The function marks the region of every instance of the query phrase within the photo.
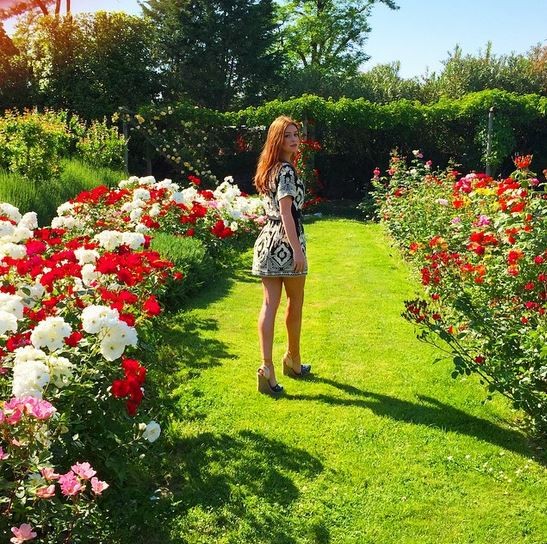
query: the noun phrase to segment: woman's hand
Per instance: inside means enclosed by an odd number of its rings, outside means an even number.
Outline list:
[[[306,265],[306,257],[303,252],[301,248],[293,252],[293,256],[294,268],[295,273],[300,273],[304,272]]]
[[[306,259],[298,236],[295,223],[291,209],[293,200],[292,196],[287,195],[279,200],[281,218],[286,235],[293,252],[294,273],[303,273],[306,266]]]

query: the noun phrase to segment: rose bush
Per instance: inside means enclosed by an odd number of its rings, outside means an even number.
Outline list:
[[[480,172],[462,175],[453,168],[433,171],[430,161],[424,163],[417,149],[410,168],[403,159],[393,154],[386,177],[378,169],[372,181],[379,215],[405,256],[416,266],[427,295],[406,302],[405,317],[422,328],[421,338],[435,344],[452,355],[455,366],[453,377],[478,372],[490,392],[498,391],[512,400],[514,406],[524,411],[533,430],[545,433],[547,428],[547,318],[545,314],[547,297],[547,203],[544,188],[529,169],[531,157],[516,157],[517,170],[507,179],[496,180]]]
[[[147,394],[147,370],[144,360],[154,341],[153,320],[162,312],[158,299],[172,281],[182,281],[182,274],[149,245],[154,231],[186,236],[199,236],[213,252],[223,244],[255,230],[261,203],[245,197],[227,180],[214,191],[199,191],[197,178],[185,190],[168,180],[157,183],[152,177],[124,179],[116,189],[101,187],[81,194],[58,208],[59,215],[48,228],[37,228],[36,213],[21,214],[10,204],[0,204],[0,357],[0,458],[0,471],[4,487],[0,503],[0,533],[17,543],[36,538],[41,542],[78,542],[87,528],[102,526],[95,499],[111,485],[126,486],[129,475],[137,470],[146,450],[160,435],[160,425],[151,419],[162,411]]]

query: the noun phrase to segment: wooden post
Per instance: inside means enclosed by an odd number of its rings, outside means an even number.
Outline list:
[[[145,141],[145,153],[146,169],[147,175],[152,175],[152,171],[151,152],[151,145],[148,140],[147,138]]]
[[[130,173],[129,172],[128,163],[129,158],[128,155],[129,155],[128,150],[128,130],[127,121],[123,119],[122,126],[123,134],[125,142],[124,151],[124,169],[126,174]]]
[[[486,174],[490,176],[492,173],[491,158],[492,146],[493,128],[493,124],[495,108],[491,107],[489,111],[488,118],[487,146],[486,151]]]

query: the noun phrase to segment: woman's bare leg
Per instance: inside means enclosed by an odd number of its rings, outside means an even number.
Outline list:
[[[262,277],[263,291],[263,303],[258,320],[258,330],[261,353],[263,364],[269,367],[270,373],[270,385],[275,386],[277,382],[273,365],[273,344],[275,320],[281,297],[283,281],[278,277]]]
[[[306,276],[295,276],[293,277],[285,277],[283,280],[287,297],[287,308],[285,317],[288,339],[288,352],[293,362],[293,368],[296,373],[300,373],[301,367],[300,344],[302,317],[302,312],[304,297],[304,289]]]

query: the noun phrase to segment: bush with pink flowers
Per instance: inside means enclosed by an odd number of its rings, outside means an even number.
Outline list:
[[[531,157],[515,157],[516,170],[509,178],[496,180],[484,174],[474,173],[463,175],[451,167],[443,171],[433,170],[431,163],[422,161],[420,152],[416,149],[411,166],[394,153],[385,176],[376,170],[373,182],[379,215],[405,256],[419,272],[426,295],[406,302],[404,317],[422,327],[420,338],[437,345],[452,357],[455,366],[453,377],[477,372],[490,393],[497,391],[510,398],[515,407],[524,411],[527,422],[535,432],[545,433],[547,429],[547,203],[545,189],[529,169]]]
[[[211,193],[192,186],[182,190],[169,180],[157,182],[152,177],[124,179],[116,189],[101,187],[79,195],[59,208],[59,215],[48,228],[37,228],[36,213],[21,214],[14,206],[0,203],[0,357],[0,453],[0,474],[4,483],[0,506],[0,535],[14,543],[35,539],[41,543],[94,541],[104,523],[95,501],[110,486],[121,486],[130,494],[128,475],[144,465],[147,451],[160,434],[160,426],[151,417],[162,419],[162,406],[147,394],[147,354],[156,342],[152,324],[162,310],[159,300],[171,283],[185,281],[181,272],[149,246],[154,232],[200,238],[210,251],[222,254],[222,246],[254,231],[261,209],[257,199],[249,199],[227,181]]]

